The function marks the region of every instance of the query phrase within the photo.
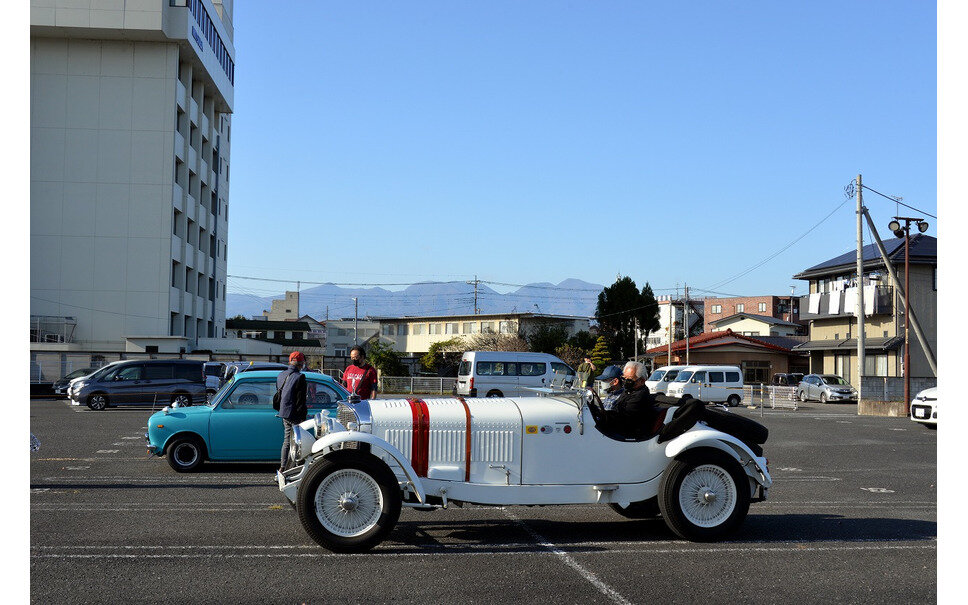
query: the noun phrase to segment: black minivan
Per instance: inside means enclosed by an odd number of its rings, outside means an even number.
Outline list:
[[[206,402],[205,374],[202,361],[176,359],[172,360],[132,360],[111,364],[71,385],[68,395],[74,405],[86,404],[93,410],[103,410],[110,406],[132,404],[163,404],[178,403],[181,407]]]

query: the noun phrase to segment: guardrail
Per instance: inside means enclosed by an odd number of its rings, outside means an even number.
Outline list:
[[[748,405],[752,405],[762,408],[768,403],[772,409],[781,408],[798,410],[799,401],[796,395],[796,387],[792,386],[780,386],[768,385],[762,384],[744,385],[744,402]]]
[[[407,394],[424,393],[451,394],[457,378],[425,377],[396,377],[380,376],[378,389],[380,393],[392,393]]]

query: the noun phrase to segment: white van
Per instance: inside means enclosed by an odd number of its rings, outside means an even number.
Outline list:
[[[645,383],[652,394],[666,394],[670,384],[677,376],[680,370],[687,366],[682,365],[672,365],[660,367],[654,370]]]
[[[680,397],[687,394],[697,399],[707,402],[725,402],[730,406],[738,405],[742,402],[743,392],[743,379],[741,369],[737,366],[711,365],[691,365],[681,369],[675,379],[669,386],[667,390],[667,395],[673,397]]]
[[[571,386],[576,376],[576,372],[559,358],[551,354],[530,352],[470,351],[464,353],[459,368],[454,394],[475,397],[506,397],[535,395],[525,387],[551,387],[554,379],[554,386]]]

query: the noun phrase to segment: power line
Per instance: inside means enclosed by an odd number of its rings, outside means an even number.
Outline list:
[[[937,220],[937,216],[904,203],[900,201],[902,198],[895,196],[890,196],[877,191],[866,185],[861,184],[863,188],[871,191],[878,195],[895,202],[896,203],[918,212],[924,214]]]
[[[852,200],[848,198],[841,202],[837,207],[809,229],[798,237],[783,247],[753,266],[742,272],[724,280],[714,284],[705,289],[695,288],[704,291],[709,291],[732,282],[746,275],[765,264],[800,241],[832,216],[848,202]]]

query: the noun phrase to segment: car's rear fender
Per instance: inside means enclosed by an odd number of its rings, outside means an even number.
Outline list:
[[[420,478],[406,456],[391,444],[371,434],[355,431],[342,431],[325,435],[313,443],[311,452],[313,456],[324,455],[330,451],[335,450],[341,444],[349,442],[365,443],[386,453],[395,463],[399,465],[410,484],[419,502],[425,503],[425,491]]]
[[[767,467],[765,458],[756,456],[743,442],[731,435],[703,426],[696,426],[685,433],[669,441],[664,452],[668,458],[674,458],[685,451],[697,448],[710,448],[719,450],[733,457],[742,466],[749,477],[765,488],[771,487],[772,480]]]

